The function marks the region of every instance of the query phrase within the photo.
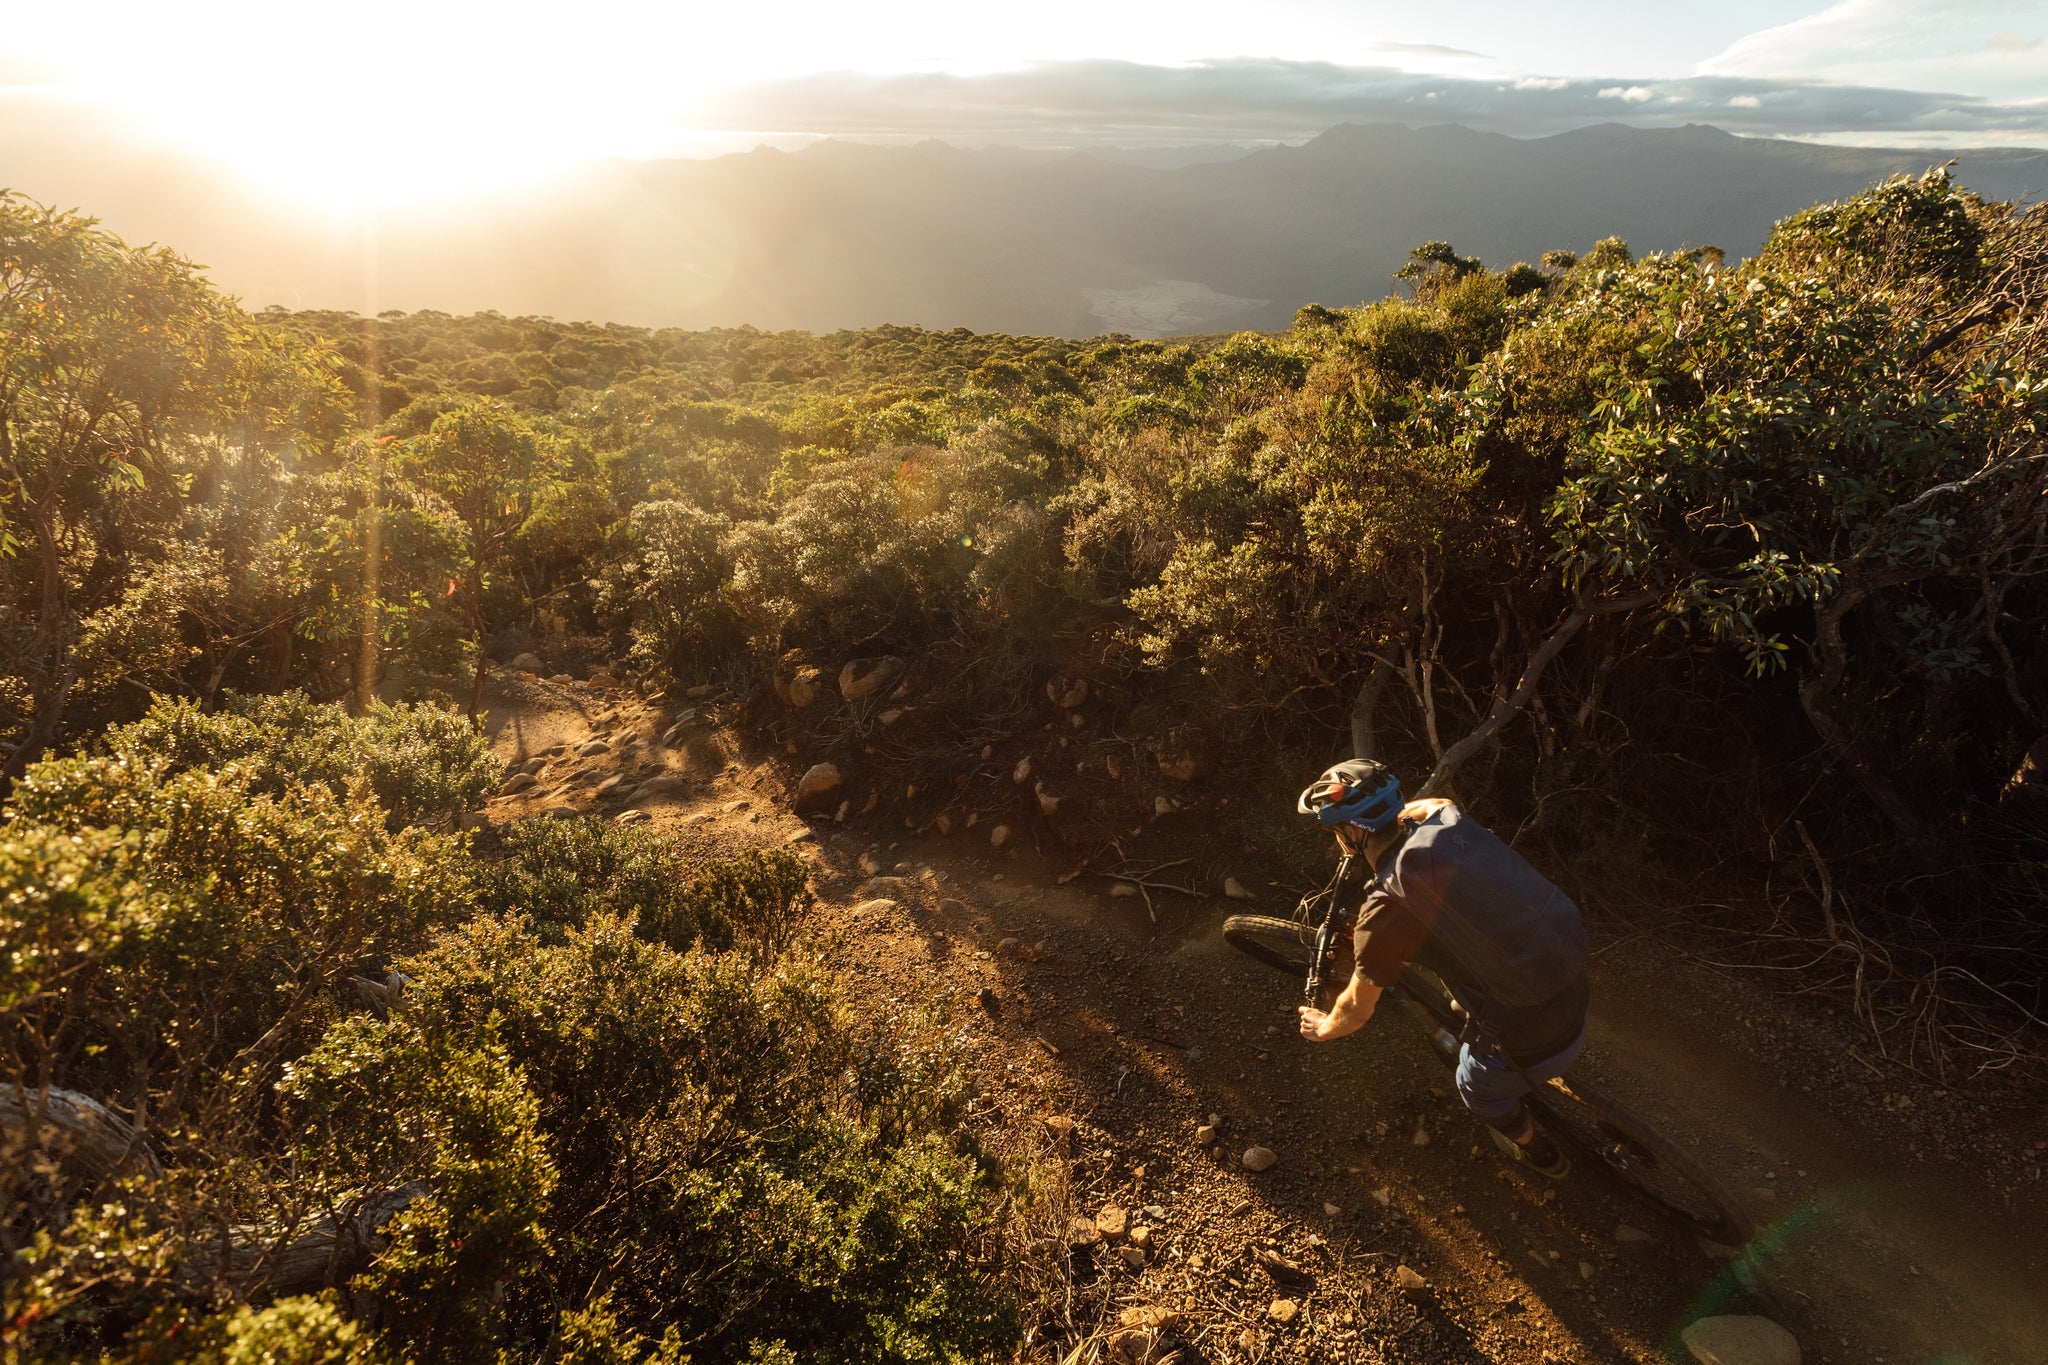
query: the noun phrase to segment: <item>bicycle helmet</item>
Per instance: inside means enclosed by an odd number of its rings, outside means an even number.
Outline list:
[[[1315,816],[1325,827],[1352,823],[1376,834],[1395,822],[1404,803],[1401,785],[1397,776],[1387,766],[1371,760],[1355,759],[1333,765],[1301,792],[1297,802],[1298,813]]]

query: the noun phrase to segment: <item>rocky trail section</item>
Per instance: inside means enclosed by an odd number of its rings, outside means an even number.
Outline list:
[[[1313,1050],[1292,1037],[1290,988],[1220,944],[1216,904],[1195,902],[1163,932],[1148,910],[1174,896],[1045,865],[1029,842],[989,830],[898,835],[814,785],[808,821],[793,809],[799,785],[825,778],[794,754],[753,752],[712,689],[657,704],[605,686],[510,676],[495,683],[491,733],[515,774],[482,819],[586,813],[659,827],[689,856],[786,843],[805,848],[821,898],[818,940],[856,1000],[898,1009],[938,996],[953,1010],[979,1085],[973,1119],[994,1147],[1033,1165],[1041,1197],[1028,1217],[1040,1300],[1033,1341],[1109,1360],[1477,1362],[1764,1361],[1795,1340],[1806,1360],[1890,1364],[1959,1357],[1988,1365],[2030,1365],[2048,1356],[2048,1248],[2042,1236],[2048,1119],[1967,1106],[1859,1055],[1853,1030],[1636,940],[1605,943],[1596,964],[1595,1053],[1632,1082],[1621,1097],[1703,1151],[1752,1203],[1766,1231],[1741,1260],[1694,1242],[1593,1171],[1554,1187],[1508,1171],[1461,1108],[1419,1033],[1390,1010],[1345,1044]],[[1763,1313],[1792,1333],[1700,1321]],[[1742,1284],[1742,1266],[1762,1272],[1765,1297]],[[1247,867],[1234,893],[1265,883]]]

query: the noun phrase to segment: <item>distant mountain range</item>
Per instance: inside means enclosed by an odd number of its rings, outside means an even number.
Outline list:
[[[165,242],[210,267],[215,281],[253,307],[482,310],[653,325],[828,329],[892,322],[1070,336],[1116,330],[1143,335],[1283,326],[1304,302],[1340,305],[1384,295],[1411,246],[1440,237],[1496,266],[1618,234],[1639,251],[1714,243],[1735,257],[1754,251],[1776,219],[1900,172],[1917,173],[1957,152],[1839,147],[1737,137],[1705,125],[1659,131],[1608,124],[1524,140],[1452,126],[1342,125],[1301,146],[1077,154],[821,143],[795,154],[765,149],[707,161],[601,162],[541,189],[358,220],[323,220],[269,201],[202,164],[158,156],[0,149],[0,182],[44,201],[82,208],[132,240]],[[2035,198],[2048,188],[2048,150],[2008,148],[1962,151],[1955,175],[1986,197]]]

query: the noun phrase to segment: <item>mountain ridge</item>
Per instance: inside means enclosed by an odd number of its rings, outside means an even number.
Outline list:
[[[1854,148],[1737,136],[1708,124],[1649,130],[1611,121],[1529,140],[1449,124],[1338,124],[1309,141],[1199,160],[1185,147],[1160,166],[1127,149],[967,149],[932,140],[897,147],[828,140],[790,154],[765,147],[710,160],[597,161],[556,182],[451,204],[321,220],[284,209],[200,162],[162,155],[0,153],[0,180],[42,201],[81,205],[129,239],[161,241],[210,266],[217,282],[253,306],[508,312],[687,327],[742,325],[815,331],[893,322],[1056,335],[1281,327],[1303,303],[1347,304],[1384,295],[1410,246],[1440,238],[1497,266],[1619,234],[1640,251],[1711,243],[1742,257],[1786,214],[1958,156],[1947,149]],[[1966,149],[1953,174],[1988,198],[2028,197],[2048,188],[2048,150]]]

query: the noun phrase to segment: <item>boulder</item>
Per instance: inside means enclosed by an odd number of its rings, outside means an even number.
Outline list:
[[[688,779],[678,775],[664,775],[652,778],[642,783],[627,794],[627,801],[635,803],[651,799],[679,794],[689,787]]]
[[[511,661],[509,666],[516,671],[542,675],[545,670],[545,664],[536,653],[528,651],[516,655]]]
[[[1801,1353],[1797,1341],[1789,1331],[1770,1319],[1753,1315],[1728,1315],[1700,1318],[1682,1330],[1681,1340],[1697,1365],[1800,1365]]]
[[[592,670],[587,680],[587,685],[592,688],[601,689],[613,689],[618,687],[619,683],[609,671],[602,669]]]
[[[793,803],[797,810],[831,805],[837,800],[842,781],[842,774],[835,764],[825,761],[810,768],[799,781]]]
[[[592,739],[577,746],[574,751],[578,757],[594,757],[610,752],[612,746],[604,739]]]
[[[842,696],[850,701],[865,697],[894,680],[905,669],[903,660],[895,656],[885,656],[871,661],[853,660],[846,663],[839,674],[838,685]]]
[[[1086,701],[1088,694],[1088,682],[1084,679],[1071,679],[1062,675],[1057,675],[1046,683],[1045,692],[1048,700],[1065,709],[1071,710],[1080,706]]]
[[[503,796],[516,795],[536,785],[537,777],[529,772],[521,772],[514,775],[499,788],[498,795]]]
[[[788,681],[777,679],[774,685],[779,696],[793,708],[804,709],[815,701],[819,692],[823,676],[822,672],[815,668],[807,667],[798,670]]]

